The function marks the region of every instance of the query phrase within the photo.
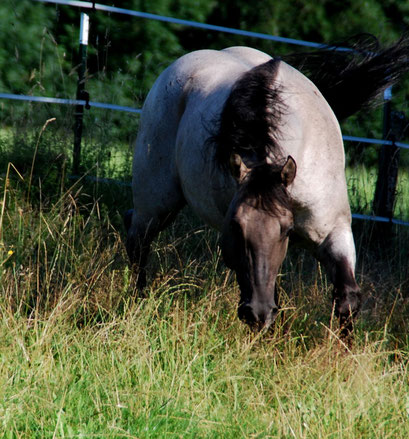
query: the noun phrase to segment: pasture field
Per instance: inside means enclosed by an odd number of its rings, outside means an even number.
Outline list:
[[[347,166],[346,173],[347,181],[352,212],[370,214],[372,210],[377,177],[377,169],[373,168],[368,168],[363,165]],[[394,211],[395,217],[409,222],[409,171],[407,167],[403,165],[399,170],[398,180],[396,190],[396,201]]]
[[[280,285],[282,311],[273,333],[252,334],[236,317],[239,289],[230,271],[224,265],[217,247],[217,234],[202,226],[186,209],[176,223],[155,241],[150,269],[150,281],[144,297],[138,297],[123,246],[122,212],[130,207],[130,191],[127,187],[68,180],[65,159],[48,151],[57,149],[58,136],[47,137],[47,129],[41,138],[38,132],[31,140],[31,158],[25,166],[23,158],[1,169],[0,259],[0,437],[5,438],[365,438],[408,438],[409,432],[409,270],[408,266],[409,230],[395,227],[388,238],[388,245],[375,239],[377,231],[372,223],[354,223],[358,254],[357,276],[365,298],[362,314],[357,322],[355,341],[348,347],[338,339],[336,320],[331,318],[331,289],[319,265],[304,252],[292,248],[281,270]]]

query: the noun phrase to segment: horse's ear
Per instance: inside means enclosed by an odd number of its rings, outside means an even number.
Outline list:
[[[240,155],[236,153],[232,153],[230,157],[230,170],[232,175],[236,180],[241,181],[245,176],[248,172],[249,170],[245,164],[244,163]]]
[[[295,160],[290,156],[288,156],[287,160],[283,167],[281,171],[281,179],[283,183],[286,187],[290,185],[293,181],[296,175],[296,170],[297,168]]]

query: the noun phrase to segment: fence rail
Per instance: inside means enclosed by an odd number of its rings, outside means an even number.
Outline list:
[[[0,93],[0,99],[6,99],[24,101],[28,101],[44,103],[60,104],[73,105],[80,105],[84,106],[88,105],[91,107],[107,109],[132,113],[140,114],[142,110],[136,108],[105,103],[91,101],[71,99],[56,98],[50,97],[45,97],[25,95],[12,94],[4,93]]]
[[[44,97],[25,95],[21,95],[4,93],[0,93],[0,99],[6,99],[24,101],[28,101],[44,103],[75,105],[88,105],[91,107],[134,113],[139,114],[143,111],[137,108],[90,101],[71,99],[67,99],[48,97]],[[409,144],[398,142],[393,142],[389,140],[343,135],[343,140],[359,143],[363,143],[380,145],[395,146],[404,149],[409,149]]]
[[[94,2],[90,2],[73,0],[33,0],[42,3],[50,3],[62,5],[73,6],[81,8],[121,14],[125,15],[165,22],[214,31],[227,33],[249,37],[268,40],[283,43],[314,48],[323,48],[328,46],[324,44],[302,40],[295,39],[255,32],[215,25],[203,23],[154,14],[100,4]],[[343,51],[350,51],[353,49],[347,48],[337,47],[336,50]]]

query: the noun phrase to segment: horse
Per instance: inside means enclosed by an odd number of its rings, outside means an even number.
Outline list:
[[[378,54],[367,52],[357,61],[355,52],[343,53],[330,49],[318,56],[292,58],[293,64],[313,72],[314,83],[300,71],[283,60],[250,47],[232,47],[221,50],[199,50],[183,55],[161,73],[148,94],[143,107],[134,153],[132,190],[134,208],[124,217],[127,233],[126,248],[131,263],[138,275],[137,286],[142,290],[146,284],[146,266],[152,240],[175,219],[179,211],[187,204],[200,219],[221,233],[220,246],[225,264],[235,272],[240,291],[238,314],[240,319],[256,330],[270,327],[279,312],[276,280],[290,240],[309,250],[325,268],[334,287],[333,304],[343,335],[350,334],[361,303],[361,293],[355,277],[356,254],[351,226],[351,215],[347,192],[343,141],[337,116],[344,118],[364,105],[388,86],[399,79],[407,67],[407,39]],[[396,64],[397,53],[402,61]]]

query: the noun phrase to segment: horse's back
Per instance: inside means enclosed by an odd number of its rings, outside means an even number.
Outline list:
[[[258,50],[246,47],[232,47],[221,51],[211,50],[201,50],[189,53],[181,57],[164,70],[155,82],[146,99],[141,116],[140,132],[150,134],[153,130],[157,135],[158,121],[161,125],[165,124],[172,131],[167,130],[166,135],[177,131],[178,123],[184,114],[187,105],[191,103],[193,108],[188,109],[193,112],[208,96],[217,94],[222,103],[234,83],[241,74],[262,63],[268,61],[271,57]],[[139,141],[138,149],[141,146]]]

